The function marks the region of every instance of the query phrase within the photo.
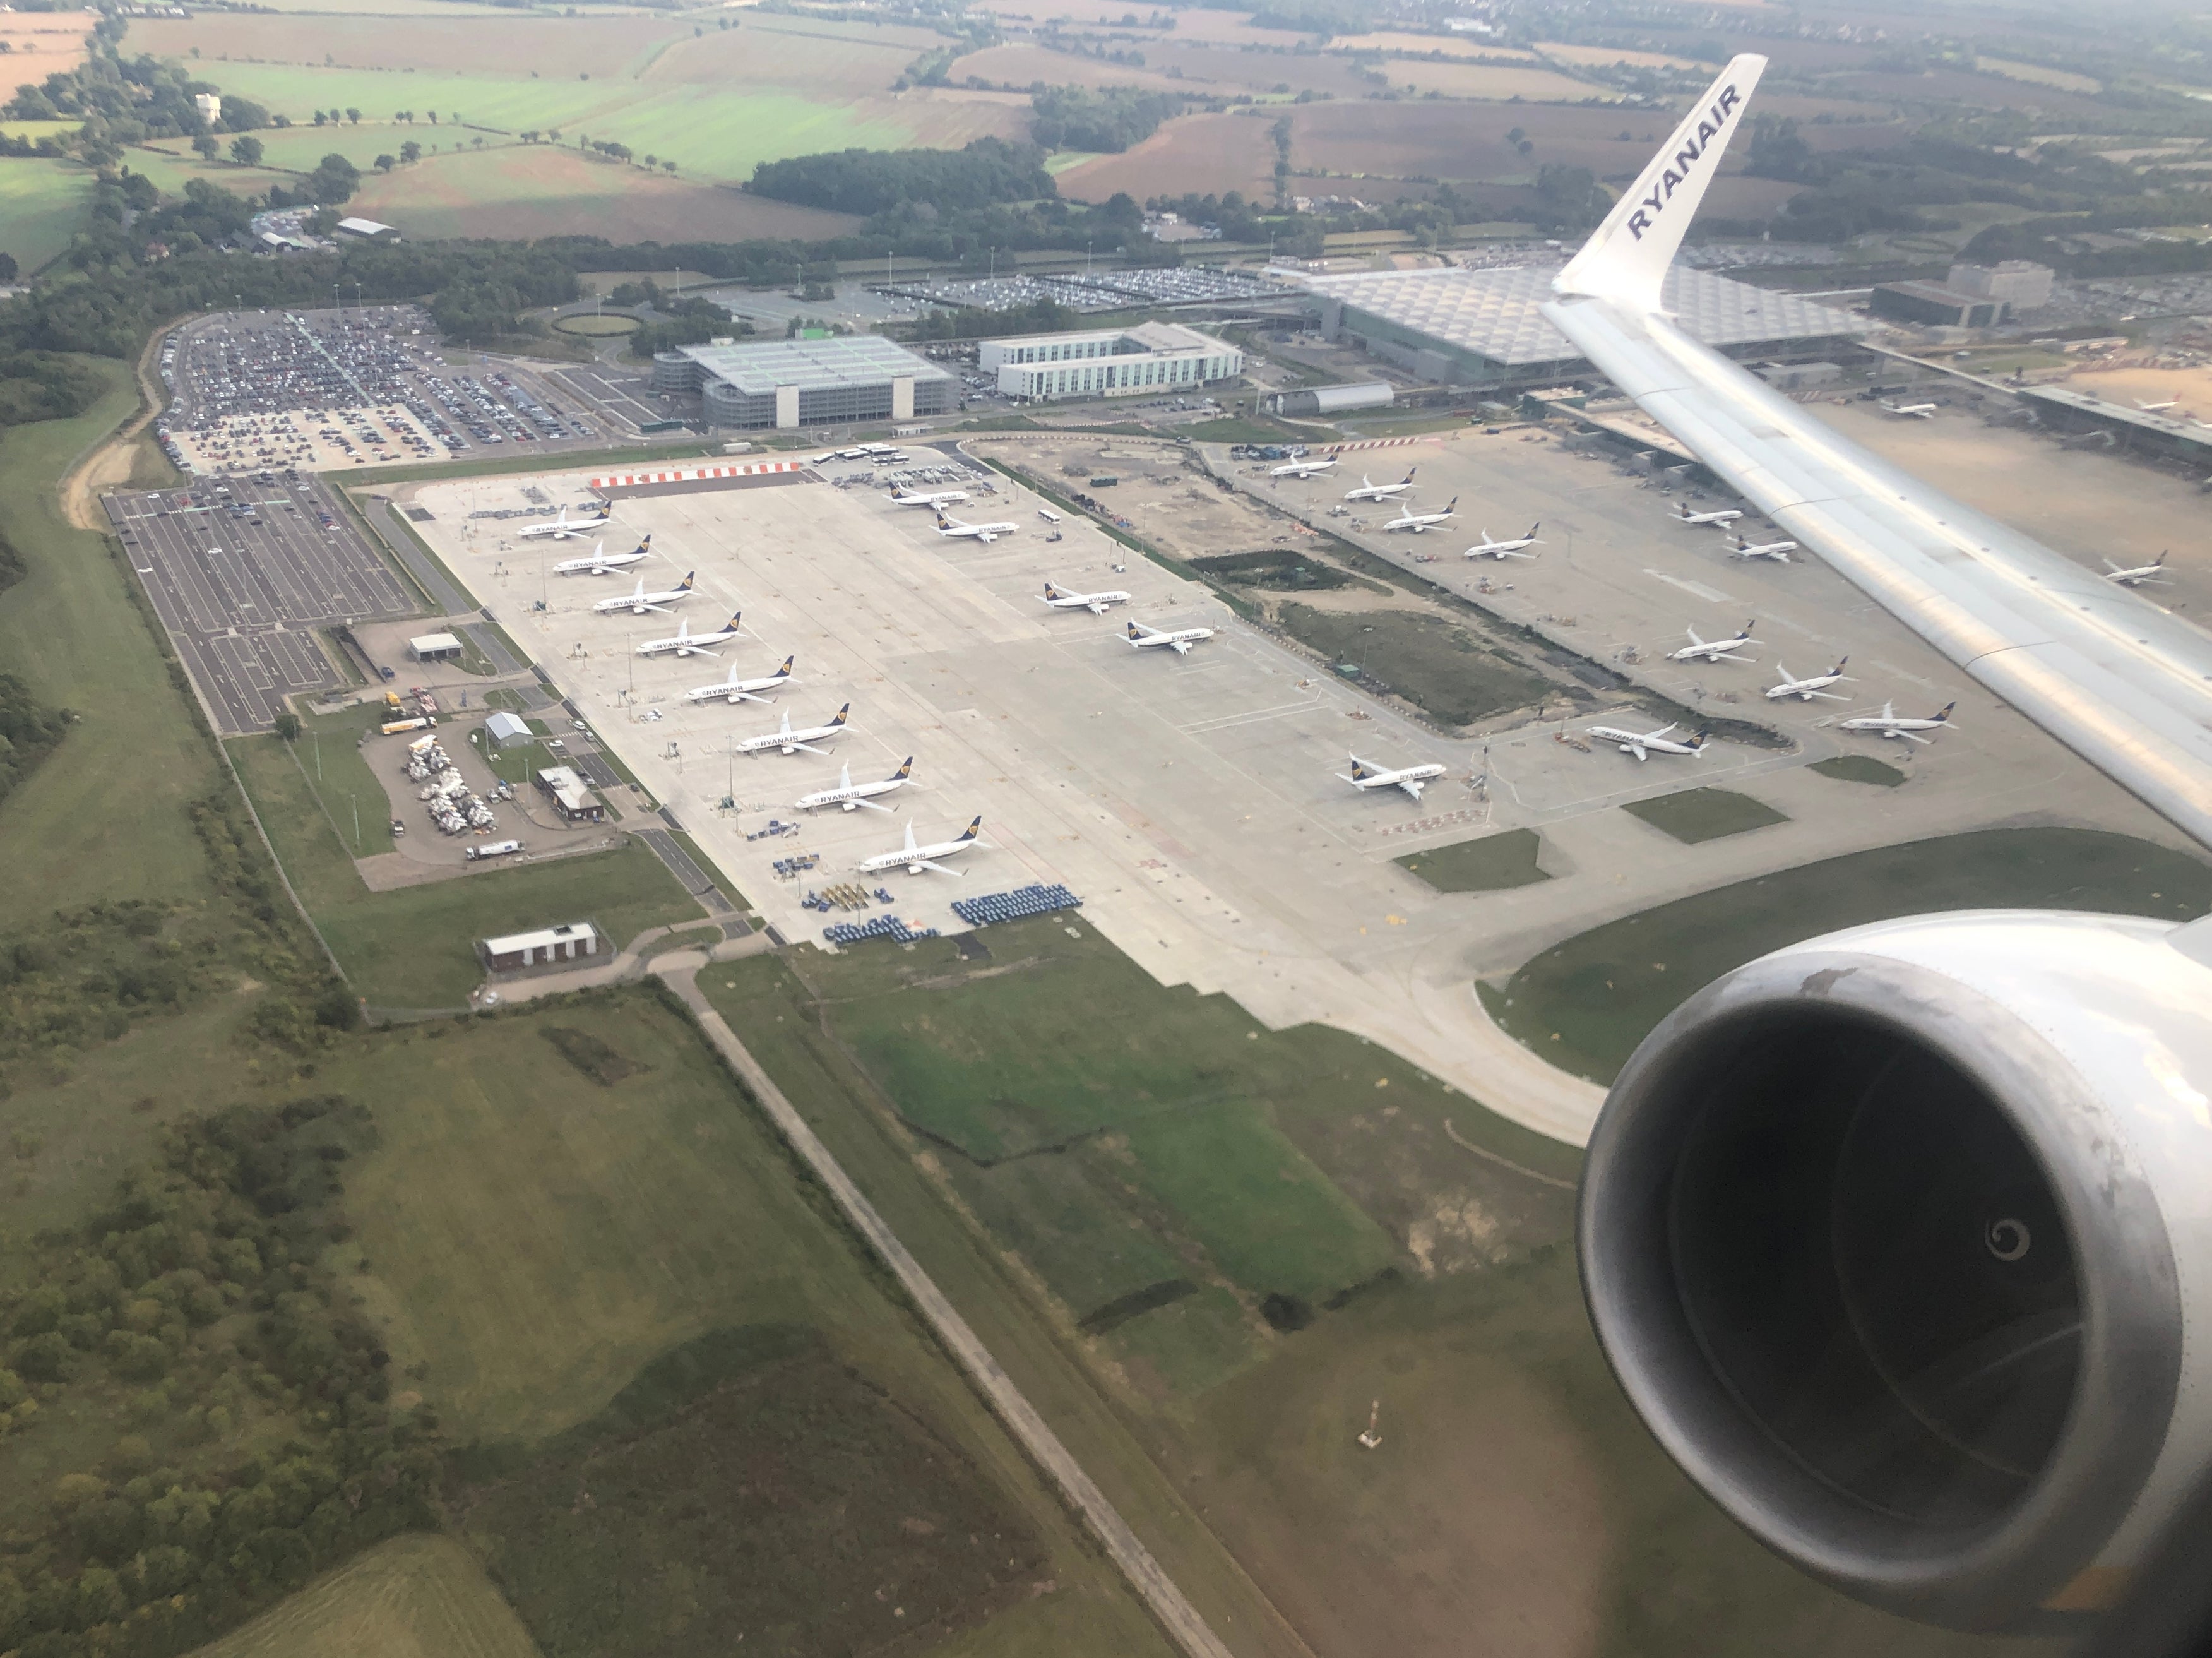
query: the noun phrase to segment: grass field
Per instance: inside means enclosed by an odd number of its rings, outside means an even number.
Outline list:
[[[12,428],[0,434],[0,511],[29,574],[0,596],[0,659],[49,704],[72,708],[80,717],[52,758],[0,804],[0,838],[9,847],[10,879],[0,890],[0,930],[21,929],[55,909],[131,896],[191,902],[210,895],[205,854],[185,814],[186,804],[228,784],[125,584],[128,576],[100,534],[73,529],[64,519],[54,484],[82,452],[131,413],[137,397],[124,364],[100,361],[112,389],[82,417]]]
[[[1838,780],[1887,787],[1898,786],[1907,780],[1904,772],[1871,756],[1854,754],[1835,756],[1812,762],[1808,769],[1818,774]]]
[[[847,216],[752,197],[694,178],[646,173],[642,169],[587,159],[572,148],[505,145],[431,156],[416,165],[366,177],[348,209],[398,224],[409,236],[422,240],[484,236],[526,239],[558,234],[597,234],[615,240],[707,239],[735,241],[756,237],[815,239],[846,234],[856,222]]]
[[[1623,811],[1685,844],[1695,844],[1790,821],[1785,815],[1752,797],[1718,788],[1696,787],[1623,805]]]
[[[1448,892],[1500,890],[1525,886],[1550,878],[1537,865],[1541,841],[1536,831],[1522,828],[1401,857],[1394,860],[1437,890]]]
[[[1582,933],[1534,957],[1498,993],[1486,987],[1485,1001],[1503,1027],[1561,1068],[1608,1084],[1639,1041],[1670,1011],[1717,976],[1771,950],[1832,930],[1900,915],[1951,909],[2019,907],[2107,912],[2181,919],[2212,911],[2212,868],[2195,858],[2118,835],[2075,829],[1989,829],[1847,855],[1698,895]]]
[[[232,738],[228,748],[296,891],[346,970],[356,992],[377,1007],[459,1008],[483,975],[472,948],[476,938],[568,920],[592,920],[617,948],[648,927],[698,919],[699,907],[643,845],[626,839],[614,851],[489,869],[424,886],[373,894],[361,881],[343,838],[351,831],[351,807],[337,792],[346,785],[337,774],[327,775],[324,792],[343,831],[325,816],[307,776],[279,738]],[[328,774],[340,744],[325,742],[324,761]],[[387,825],[380,785],[374,817]],[[364,852],[380,849],[368,843],[368,812],[364,807]]]
[[[1607,67],[1623,63],[1639,68],[1664,69],[1711,74],[1718,65],[1664,53],[1607,47],[1540,42],[1535,50],[1547,58],[1568,65]]]
[[[1598,82],[1576,79],[1556,70],[1504,65],[1393,60],[1382,66],[1395,87],[1457,100],[1504,101],[1518,99],[1528,101],[1579,102],[1593,99],[1611,100],[1620,95]]]
[[[702,973],[704,988],[1025,1388],[1054,1401],[1054,1425],[1240,1653],[1498,1651],[1614,1658],[1761,1658],[1778,1650],[1832,1658],[1873,1649],[1916,1658],[2003,1649],[1882,1619],[1826,1593],[1751,1545],[1671,1468],[1626,1408],[1589,1336],[1569,1254],[1575,1154],[1498,1120],[1358,1039],[1310,1028],[1260,1035],[1222,999],[1218,1029],[1194,1030],[1185,993],[1108,975],[1082,941],[1043,920],[987,932],[992,961],[962,964],[948,945],[737,963]],[[1294,1332],[1272,1330],[1163,1234],[1136,1260],[1123,1240],[1149,1219],[1133,1161],[1108,1144],[1087,1167],[1079,1151],[963,1172],[942,1149],[902,1146],[874,1124],[850,1062],[847,1011],[900,996],[917,1002],[925,1047],[948,1041],[947,995],[970,1030],[996,1015],[1023,1047],[1105,1007],[1201,1068],[1243,1058],[1279,1130],[1383,1229],[1407,1240],[1403,1272],[1376,1277]],[[1072,1336],[1143,1424],[1134,1441],[1075,1389],[1022,1309],[1021,1283],[1091,1274],[1095,1291],[1170,1269],[1188,1284],[1162,1284],[1158,1303],[1097,1334]],[[1234,1181],[1250,1153],[1243,1143],[1180,1146],[1182,1179]],[[1278,1636],[1234,1598],[1245,1573],[1296,1623],[1298,1637]],[[1163,1470],[1202,1508],[1210,1538],[1161,1511]],[[1216,1212],[1255,1248],[1282,1247],[1231,1196]],[[1352,1442],[1378,1398],[1384,1447],[1371,1455]],[[1079,1037],[1064,1055],[1072,1076],[1097,1066],[1095,1048]],[[973,1242],[942,1195],[945,1180],[984,1236]],[[1035,1184],[1025,1199],[999,1184],[1011,1172]],[[1009,1250],[1025,1270],[1012,1281],[994,1264]]]
[[[1294,603],[1285,603],[1277,615],[1280,623],[1292,636],[1334,661],[1360,665],[1363,679],[1398,694],[1445,724],[1457,726],[1537,701],[1551,689],[1547,683],[1510,656],[1443,617],[1405,610],[1354,612],[1324,611]]]
[[[92,172],[73,160],[11,159],[0,167],[0,251],[11,254],[27,276],[61,253],[82,222],[96,180]]]
[[[228,1636],[198,1649],[197,1658],[539,1658],[527,1630],[464,1545],[452,1537],[410,1533],[376,1546]]]
[[[900,1527],[939,1505],[998,1515],[1001,1535],[1042,1540],[994,1557],[1036,1564],[1020,1580],[1055,1582],[1017,1623],[1085,1631],[1066,1651],[1164,1655],[1164,1647],[1067,1517],[731,1084],[688,1023],[638,988],[481,1019],[357,1038],[323,1068],[318,1084],[377,1101],[378,1145],[347,1165],[347,1208],[359,1230],[332,1250],[404,1370],[471,1455],[463,1529],[493,1560],[547,1654],[625,1649],[792,1649],[775,1627],[797,1600],[900,1622],[872,1596],[903,1560],[969,1542],[967,1529]],[[784,1398],[740,1398],[755,1360],[772,1360],[779,1342],[805,1365]],[[609,1084],[590,1079],[563,1050],[617,1054],[630,1074]],[[793,1522],[804,1521],[807,1545],[769,1574],[731,1552],[792,1547]],[[887,1444],[896,1455],[874,1491],[853,1470]],[[985,1625],[961,1650],[1012,1652]],[[939,1490],[914,1477],[914,1455],[937,1458]],[[744,1467],[746,1476],[686,1489],[684,1479]],[[627,1606],[636,1626],[610,1631],[603,1620]],[[580,1597],[620,1564],[624,1581]],[[720,1615],[684,1619],[711,1594]]]

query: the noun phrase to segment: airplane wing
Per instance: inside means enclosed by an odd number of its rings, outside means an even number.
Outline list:
[[[1106,614],[1109,607],[1103,603],[1092,601],[1086,606],[1093,614],[1103,615]]]
[[[1642,740],[1633,740],[1627,745],[1630,750],[1639,762],[1648,760],[1648,752]]]
[[[641,614],[649,611],[663,614],[674,614],[673,610],[665,605],[649,603],[635,607],[632,614]]]
[[[1788,534],[1814,551],[1997,697],[2030,718],[2200,842],[2212,846],[2212,636],[1846,441],[1817,418],[1686,334],[1662,309],[1660,282],[1765,61],[1749,54],[1735,59],[1560,276],[1541,313],[1623,392]],[[1694,157],[1685,175],[1673,170],[1686,147]]]
[[[814,746],[808,743],[793,740],[788,740],[778,745],[796,749],[823,757],[835,757],[829,751]]]
[[[921,868],[940,873],[951,875],[957,878],[964,878],[964,872],[951,866],[929,859],[911,859],[908,860],[908,868]]]
[[[1407,793],[1413,799],[1418,802],[1421,799],[1426,780],[1414,779],[1401,779],[1397,781],[1396,786]]]
[[[1167,641],[1178,654],[1188,654],[1191,648],[1190,641],[1176,639]]]

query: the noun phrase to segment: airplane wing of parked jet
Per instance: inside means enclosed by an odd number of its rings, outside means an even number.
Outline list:
[[[1689,337],[1663,309],[1661,283],[1766,62],[1748,54],[1734,59],[1582,250],[1559,274],[1542,313],[1626,393],[1790,536],[1800,540],[1997,696],[2032,719],[2201,842],[2212,846],[2212,636],[1864,451],[1721,355]]]

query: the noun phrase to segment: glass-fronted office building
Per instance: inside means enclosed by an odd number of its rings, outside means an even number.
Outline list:
[[[699,392],[707,425],[722,428],[796,428],[904,419],[949,413],[958,405],[954,375],[879,335],[848,335],[821,338],[689,345],[656,355],[653,385],[655,392]]]

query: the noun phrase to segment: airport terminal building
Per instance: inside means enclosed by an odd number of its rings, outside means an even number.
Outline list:
[[[1017,337],[983,341],[979,349],[979,369],[995,375],[999,392],[1022,400],[1050,400],[1057,398],[1177,393],[1242,374],[1244,357],[1238,349],[1196,330],[1176,324],[1146,323],[1130,328]]]
[[[1547,264],[1486,270],[1452,268],[1310,277],[1307,284],[1322,303],[1321,331],[1331,340],[1348,341],[1435,383],[1474,386],[1540,384],[1589,372],[1589,365],[1540,313],[1558,267]],[[1679,264],[1667,273],[1662,301],[1692,336],[1735,357],[1830,357],[1875,325],[1859,316],[1785,293],[1756,288]]]
[[[878,335],[847,335],[820,338],[688,345],[655,355],[653,384],[654,392],[699,392],[705,421],[712,428],[743,429],[848,424],[945,414],[957,407],[957,385],[952,374]]]

